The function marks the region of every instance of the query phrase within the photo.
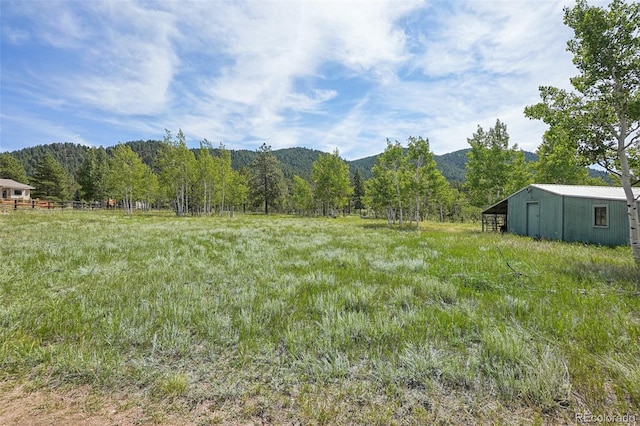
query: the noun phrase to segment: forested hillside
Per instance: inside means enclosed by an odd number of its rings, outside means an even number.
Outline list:
[[[38,161],[45,153],[49,153],[61,164],[68,169],[69,173],[76,178],[78,170],[86,158],[89,147],[82,145],[70,143],[52,143],[10,152],[10,155],[19,160],[23,165],[28,176],[32,176]],[[284,176],[290,179],[297,175],[308,180],[311,174],[312,165],[323,152],[318,150],[300,147],[273,150],[273,154],[280,163]],[[464,180],[467,149],[435,157],[437,165],[447,180],[454,182],[460,182]],[[137,153],[146,165],[153,167],[161,142],[156,140],[139,140],[123,143]],[[230,150],[233,169],[238,170],[250,166],[257,156],[257,151],[245,150]],[[371,169],[378,159],[378,155],[347,162],[353,175],[357,168],[364,179],[369,179],[371,175]],[[115,147],[107,147],[106,152],[111,155]],[[193,149],[194,153],[198,156],[198,149]],[[535,154],[527,153],[534,158]],[[214,154],[218,153],[215,148]]]
[[[55,160],[65,167],[74,178],[78,178],[78,171],[85,159],[90,148],[84,145],[76,144],[67,142],[63,143],[53,143],[26,148],[8,153],[18,160],[24,166],[27,176],[33,176],[37,164],[40,158],[47,154],[51,154]],[[160,141],[149,140],[147,141],[138,140],[125,143],[135,152],[139,155],[144,163],[151,167],[160,147]],[[105,149],[110,156],[112,154],[114,147],[109,147]]]
[[[79,167],[84,161],[89,148],[83,145],[68,143],[52,143],[10,152],[10,155],[19,160],[23,165],[28,176],[32,176],[38,161],[45,153],[49,153],[61,164],[68,169],[69,173],[76,178]],[[290,180],[295,174],[309,180],[313,163],[323,151],[300,147],[273,150],[273,154],[280,163],[284,176]],[[434,155],[437,167],[448,181],[458,183],[464,182],[469,149],[463,149],[442,155]],[[152,168],[162,141],[154,140],[138,140],[126,142],[129,147],[140,156],[143,162]],[[353,175],[357,169],[364,180],[371,178],[371,171],[380,154],[347,162]],[[257,151],[245,150],[230,150],[233,170],[238,170],[250,166],[257,156]],[[538,161],[538,156],[533,153],[525,151],[525,158],[527,162]],[[589,169],[590,175],[594,177],[606,178],[606,174],[600,171]],[[115,147],[107,147],[106,151],[110,155]],[[199,149],[194,149],[196,157]]]
[[[85,159],[89,147],[82,145],[70,143],[55,143],[43,145],[39,145],[11,152],[10,155],[17,159],[24,167],[27,176],[33,176],[37,164],[40,158],[49,153],[75,177],[78,169]]]
[[[292,179],[295,174],[306,179],[310,179],[312,165],[323,152],[321,151],[299,147],[287,148],[273,151],[274,157],[280,162],[284,177]],[[249,167],[258,155],[257,151],[243,150],[231,150],[232,167],[237,170],[242,168]]]

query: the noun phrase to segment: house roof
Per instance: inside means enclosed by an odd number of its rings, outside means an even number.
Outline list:
[[[489,207],[482,211],[482,214],[507,214],[508,210],[508,199],[514,195],[530,187],[533,187],[551,193],[562,196],[566,196],[576,198],[587,198],[613,200],[618,200],[627,201],[622,187],[598,186],[565,185],[549,184],[532,184]],[[640,198],[640,188],[633,188],[634,195],[636,199]]]
[[[563,185],[547,184],[532,184],[530,186],[555,194],[563,196],[568,196],[578,198],[592,198],[599,199],[622,200],[627,200],[622,187],[598,186]],[[636,198],[640,197],[640,188],[633,188],[634,195]]]
[[[11,179],[0,179],[0,187],[10,188],[15,189],[35,189],[35,188],[29,185],[17,182]]]

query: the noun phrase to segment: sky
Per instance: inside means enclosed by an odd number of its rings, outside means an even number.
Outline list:
[[[167,128],[174,136],[181,128],[190,147],[198,147],[202,139],[234,149],[256,150],[264,143],[275,149],[300,146],[332,153],[337,148],[344,159],[352,160],[383,152],[387,139],[405,144],[409,135],[429,139],[432,153],[440,155],[469,147],[468,141],[479,127],[488,130],[499,119],[506,124],[511,143],[532,152],[540,145],[546,124],[524,117],[524,107],[539,102],[539,85],[569,88],[569,78],[578,73],[565,46],[574,33],[563,24],[563,7],[574,4],[569,0],[435,1],[370,0],[366,1],[123,1],[74,1],[0,0],[0,153],[58,141],[105,147],[133,140],[163,139]]]

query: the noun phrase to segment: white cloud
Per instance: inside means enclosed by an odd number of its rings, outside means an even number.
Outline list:
[[[18,33],[19,37],[18,41],[22,43],[33,38],[51,47],[62,49],[72,49],[81,46],[91,32],[91,26],[87,26],[69,7],[69,3],[62,1],[32,2],[3,1],[2,15],[7,15],[6,20],[16,16],[28,20],[29,24],[28,28],[19,28]],[[16,34],[13,25],[7,25],[14,30],[8,32],[7,35]]]
[[[267,3],[251,3],[251,8],[246,8],[244,4],[235,4],[212,15],[199,8],[194,31],[207,33],[217,41],[211,44],[232,61],[216,70],[211,77],[200,84],[205,97],[198,107],[199,111],[215,104],[216,116],[227,114],[231,117],[244,117],[244,126],[240,129],[256,136],[286,139],[287,128],[296,124],[286,121],[284,114],[288,109],[299,112],[322,111],[323,104],[338,95],[338,88],[319,89],[312,86],[301,92],[295,85],[299,79],[321,78],[320,67],[327,63],[341,64],[344,73],[384,81],[394,74],[393,68],[404,60],[403,33],[393,25],[394,20],[416,5],[408,3],[394,4],[382,2],[369,3],[317,2],[271,2]],[[202,34],[196,44],[206,49]]]
[[[62,98],[66,104],[75,104],[83,108],[96,108],[111,114],[151,114],[160,112],[168,103],[170,86],[178,60],[173,48],[172,39],[176,33],[172,16],[164,12],[140,6],[134,2],[108,2],[11,2],[9,12],[20,16],[31,24],[18,35],[5,35],[13,40],[20,40],[23,44],[29,40],[32,44],[25,47],[26,51],[38,43],[52,48],[43,59],[37,57],[29,58],[30,78],[23,81],[24,86],[37,81],[42,90],[33,92],[34,97]]]
[[[3,36],[10,44],[19,45],[23,44],[29,40],[30,36],[29,32],[19,28],[8,26],[3,26],[2,31]]]
[[[301,145],[331,151],[337,147],[347,159],[374,154],[384,149],[386,137],[404,142],[409,135],[429,137],[433,151],[440,154],[465,147],[476,126],[491,127],[498,117],[507,124],[513,142],[534,151],[545,126],[524,118],[523,107],[538,101],[538,85],[568,86],[568,78],[575,73],[565,46],[572,33],[562,23],[561,1],[469,1],[441,2],[393,1],[148,2],[130,1],[55,2],[10,2],[6,16],[21,18],[15,21],[3,17],[3,43],[42,49],[47,55],[18,57],[27,67],[13,68],[2,61],[3,97],[30,102],[31,108],[67,114],[75,120],[86,119],[86,135],[95,123],[114,130],[103,143],[122,141],[126,134],[139,138],[162,138],[164,128],[182,129],[194,145],[203,138],[226,143],[229,147],[255,149],[265,140],[275,148]]]
[[[165,12],[140,7],[134,3],[116,2],[94,3],[94,8],[91,12],[100,16],[100,38],[91,40],[91,46],[86,46],[83,55],[88,64],[86,68],[72,75],[67,81],[67,90],[71,96],[96,108],[119,114],[132,114],[141,115],[161,112],[169,102],[169,89],[178,61],[172,42],[173,37],[177,34],[173,17]]]
[[[406,111],[413,111],[427,128],[434,152],[443,153],[468,147],[466,140],[480,125],[486,128],[493,126],[497,117],[507,124],[512,142],[534,151],[544,130],[544,124],[530,121],[522,115],[525,106],[539,101],[538,85],[558,85],[566,88],[570,76],[575,73],[568,54],[565,50],[566,41],[572,34],[562,24],[562,2],[488,1],[470,2],[464,1],[431,10],[425,19],[426,25],[423,32],[417,35],[412,43],[414,54],[413,73],[422,73],[425,78],[401,82],[398,88],[381,94],[388,110],[404,107]]]

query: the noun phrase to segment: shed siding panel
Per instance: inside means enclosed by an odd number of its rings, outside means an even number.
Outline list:
[[[527,191],[520,191],[509,198],[508,205],[508,213],[507,217],[508,223],[508,232],[518,235],[526,235],[526,203]]]
[[[565,241],[570,241],[585,242],[606,245],[623,245],[629,243],[628,219],[626,203],[622,201],[579,198],[566,198],[566,230]],[[607,206],[608,210],[608,227],[602,228],[593,226],[593,210],[595,206]]]
[[[509,198],[508,211],[509,231],[518,235],[527,235],[527,204],[533,202],[539,203],[539,212],[540,218],[539,227],[540,237],[551,239],[562,239],[562,197],[530,186],[529,190],[520,191]]]
[[[540,235],[542,238],[555,240],[562,239],[563,235],[563,200],[561,196],[536,189],[535,194],[532,190],[532,194],[539,199],[540,205]]]

